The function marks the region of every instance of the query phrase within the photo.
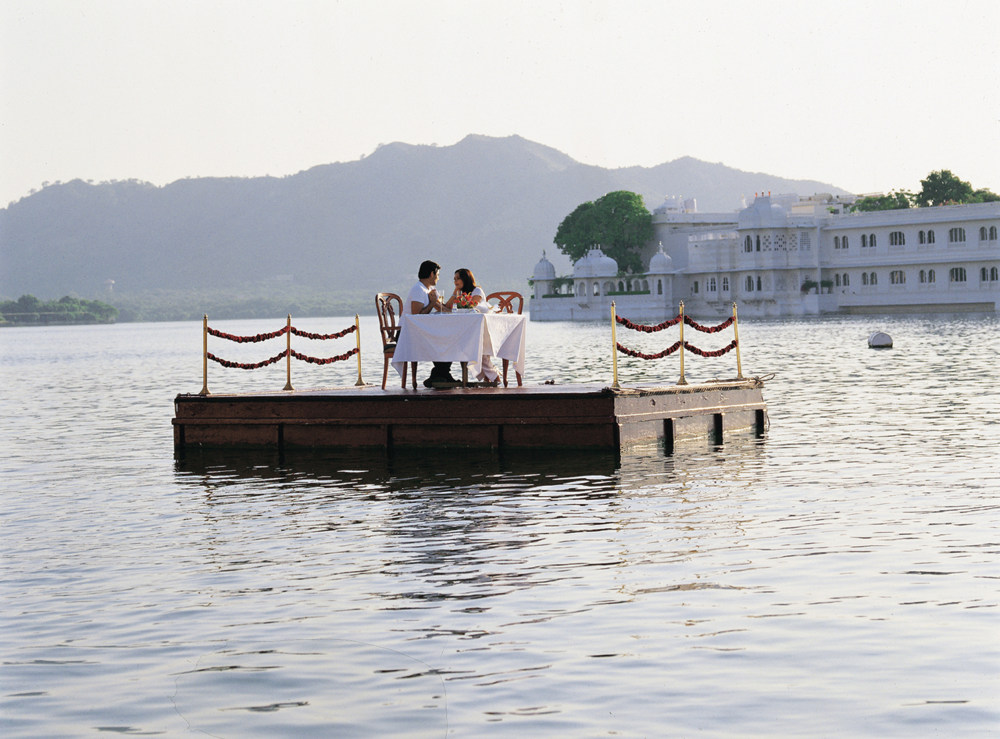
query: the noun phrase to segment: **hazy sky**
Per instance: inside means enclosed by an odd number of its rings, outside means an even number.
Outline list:
[[[998,0],[786,2],[527,0],[1,0],[0,10],[0,205],[21,197],[47,180],[139,178],[160,185],[188,176],[283,176],[323,163],[357,160],[387,142],[451,145],[470,133],[503,136],[514,134],[557,148],[581,162],[609,167],[650,166],[688,155],[746,170],[825,181],[855,192],[915,189],[930,170],[946,168],[974,185],[1000,192],[1000,6]]]

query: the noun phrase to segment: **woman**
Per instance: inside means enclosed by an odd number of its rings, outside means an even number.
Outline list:
[[[470,301],[473,307],[478,307],[486,302],[486,293],[476,282],[474,276],[468,268],[461,268],[454,273],[454,282],[455,288],[453,294],[445,304],[445,309],[451,311],[459,296],[464,294],[470,297]],[[500,376],[493,364],[489,355],[483,355],[480,364],[480,370],[476,378],[495,386],[499,384]]]
[[[474,307],[486,301],[486,294],[484,290],[478,286],[473,275],[469,269],[461,268],[456,271],[454,275],[454,282],[455,288],[453,294],[445,304],[446,309],[451,310],[461,294],[469,295],[471,298],[471,303]]]

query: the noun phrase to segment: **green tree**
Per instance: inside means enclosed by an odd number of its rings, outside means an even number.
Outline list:
[[[973,194],[973,200],[970,202],[993,202],[1000,201],[1000,195],[984,188],[976,190]]]
[[[879,211],[897,209],[907,209],[911,207],[911,203],[914,197],[913,194],[905,191],[891,191],[886,195],[871,196],[860,198],[852,204],[850,208],[851,212],[864,212]]]
[[[937,206],[949,204],[959,204],[973,202],[974,191],[970,183],[960,179],[949,170],[939,170],[930,172],[926,179],[921,180],[922,189],[915,197],[916,204],[921,207]]]
[[[646,209],[641,195],[627,191],[613,191],[594,201],[582,203],[561,222],[553,242],[574,262],[585,256],[591,247],[600,246],[606,255],[614,259],[618,263],[620,273],[640,273],[643,269],[638,251],[653,237],[652,214]]]

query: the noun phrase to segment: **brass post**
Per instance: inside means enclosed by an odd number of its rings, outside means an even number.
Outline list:
[[[287,378],[286,385],[283,389],[285,391],[290,391],[294,390],[291,381],[291,361],[292,357],[291,352],[291,317],[289,313],[287,317],[286,346],[286,374]]]
[[[680,346],[679,350],[680,356],[680,376],[677,385],[684,385],[688,384],[685,378],[684,363],[684,304],[681,300],[679,304],[680,328]]]
[[[736,348],[737,368],[738,372],[737,379],[744,379],[742,373],[738,329],[737,306],[735,300],[732,305],[733,310],[734,328],[734,337],[736,344]]]
[[[360,327],[359,322],[359,316],[356,312],[355,319],[356,334],[358,354],[357,352],[358,376],[356,386],[363,386],[364,384],[362,377],[361,352]]]
[[[204,314],[203,319],[203,387],[199,394],[200,395],[205,396],[209,394],[207,382],[207,371],[208,361],[207,357],[208,351],[208,321],[207,314]]]
[[[613,371],[613,383],[612,387],[615,389],[620,389],[618,374],[617,352],[618,354],[616,335],[616,304],[613,300],[611,303],[611,323],[612,345]]]

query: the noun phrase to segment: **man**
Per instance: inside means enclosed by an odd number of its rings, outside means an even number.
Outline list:
[[[440,266],[433,261],[427,260],[421,263],[418,272],[418,281],[411,289],[403,304],[403,313],[418,314],[426,314],[435,310],[441,311],[444,307],[435,287],[439,279]],[[430,376],[423,382],[424,386],[430,388],[436,383],[458,383],[450,374],[451,362],[434,362]]]

